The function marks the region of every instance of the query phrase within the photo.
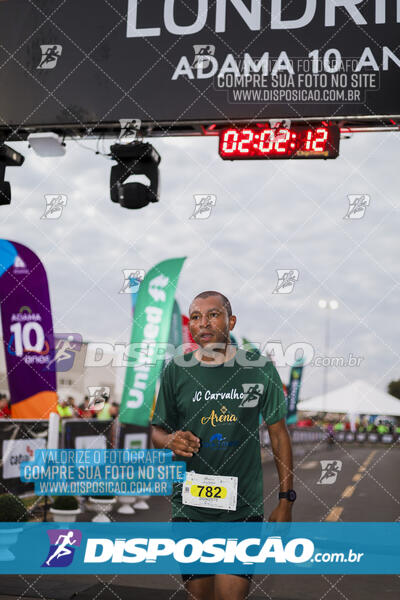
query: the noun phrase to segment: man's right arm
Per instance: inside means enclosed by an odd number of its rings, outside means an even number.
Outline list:
[[[194,453],[198,453],[200,446],[200,439],[189,431],[181,431],[181,430],[171,433],[158,426],[154,425],[152,427],[152,440],[153,444],[156,449],[170,449],[177,455],[187,457],[192,457]]]

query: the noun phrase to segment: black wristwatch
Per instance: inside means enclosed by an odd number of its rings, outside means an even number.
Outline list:
[[[283,499],[282,498],[286,499],[290,502],[294,502],[296,499],[297,495],[295,491],[293,490],[289,490],[286,492],[280,492],[279,495],[279,499]]]

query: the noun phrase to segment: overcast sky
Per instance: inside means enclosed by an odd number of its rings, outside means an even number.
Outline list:
[[[217,138],[187,138],[153,139],[153,143],[161,155],[161,201],[138,211],[129,211],[109,201],[110,160],[70,141],[64,158],[41,159],[23,143],[10,144],[27,157],[22,168],[7,168],[6,175],[12,186],[12,205],[0,207],[2,237],[28,245],[40,257],[48,273],[55,332],[80,332],[85,340],[96,341],[129,342],[131,324],[130,296],[119,293],[123,282],[122,269],[147,269],[165,258],[187,256],[175,295],[184,313],[196,293],[215,288],[228,296],[238,320],[235,333],[256,342],[281,341],[284,348],[298,341],[312,344],[317,355],[324,355],[325,312],[317,307],[319,298],[336,299],[340,307],[331,313],[331,356],[363,356],[360,367],[329,369],[329,390],[361,378],[385,391],[389,380],[400,377],[399,334],[399,237],[400,137],[398,133],[368,134],[342,140],[340,158],[328,161],[221,161],[217,151]],[[45,205],[44,194],[67,194],[68,202],[59,220],[41,220]],[[208,220],[190,219],[194,206],[193,194],[214,194],[217,202]],[[361,220],[344,220],[348,205],[347,194],[369,194],[370,204]],[[291,294],[272,294],[277,282],[276,269],[297,269],[300,276]],[[306,367],[301,397],[311,397],[322,390],[322,367]],[[286,383],[289,369],[281,368],[281,377]],[[82,144],[94,148],[87,140]]]

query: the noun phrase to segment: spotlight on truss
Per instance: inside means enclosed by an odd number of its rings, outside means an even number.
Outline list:
[[[25,160],[23,155],[14,150],[10,147],[2,143],[0,146],[0,205],[9,205],[11,201],[11,191],[10,182],[4,181],[5,175],[5,171],[6,167],[11,166],[21,166]]]
[[[112,201],[118,203],[123,207],[131,209],[138,209],[147,205],[151,202],[158,202],[158,196],[159,174],[158,166],[161,159],[160,155],[150,143],[138,142],[134,142],[130,144],[113,144],[110,149],[112,158],[117,161],[117,165],[113,166],[111,170],[110,183],[110,192]],[[132,175],[144,175],[150,180],[150,187],[138,182],[123,183]]]

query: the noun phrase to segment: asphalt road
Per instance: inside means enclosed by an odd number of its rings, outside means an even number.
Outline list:
[[[400,519],[400,478],[399,473],[400,447],[354,447],[350,445],[336,445],[332,448],[328,448],[326,442],[321,442],[317,446],[299,447],[295,448],[295,488],[298,495],[293,512],[293,521],[342,521],[346,522],[363,521],[394,521]],[[273,462],[269,459],[264,465],[265,514],[266,519],[274,506],[278,482]],[[332,478],[324,477],[320,484],[322,472],[320,461],[328,461],[331,466],[330,471],[341,469],[336,476],[336,481],[332,482]]]
[[[346,445],[330,448],[323,442],[312,446],[295,448],[295,486],[298,496],[294,509],[293,521],[400,521],[400,478],[399,474],[400,448]],[[4,600],[19,597],[24,599],[37,598],[44,600],[66,600],[79,591],[89,587],[85,597],[101,600],[130,598],[150,600],[150,592],[135,592],[135,587],[158,588],[158,598],[164,598],[161,590],[165,591],[165,598],[176,600],[181,596],[175,592],[181,587],[180,577],[175,575],[161,576],[133,575],[98,576],[86,575],[69,577],[54,575],[44,576],[0,576],[0,600]],[[254,579],[250,597],[283,600],[398,600],[400,596],[400,575],[306,575],[256,575]],[[264,475],[265,519],[277,503],[278,478],[272,457],[267,450],[264,454],[263,471]],[[153,497],[150,501],[151,510],[138,512],[128,520],[137,521],[164,521],[170,518],[169,498]],[[80,516],[79,521],[89,521],[93,514],[86,512]],[[328,466],[323,477],[320,461],[327,461]],[[127,516],[114,514],[117,521],[127,521]],[[104,593],[99,594],[98,588],[99,584]],[[90,591],[91,586],[98,586],[93,588],[93,597]]]

